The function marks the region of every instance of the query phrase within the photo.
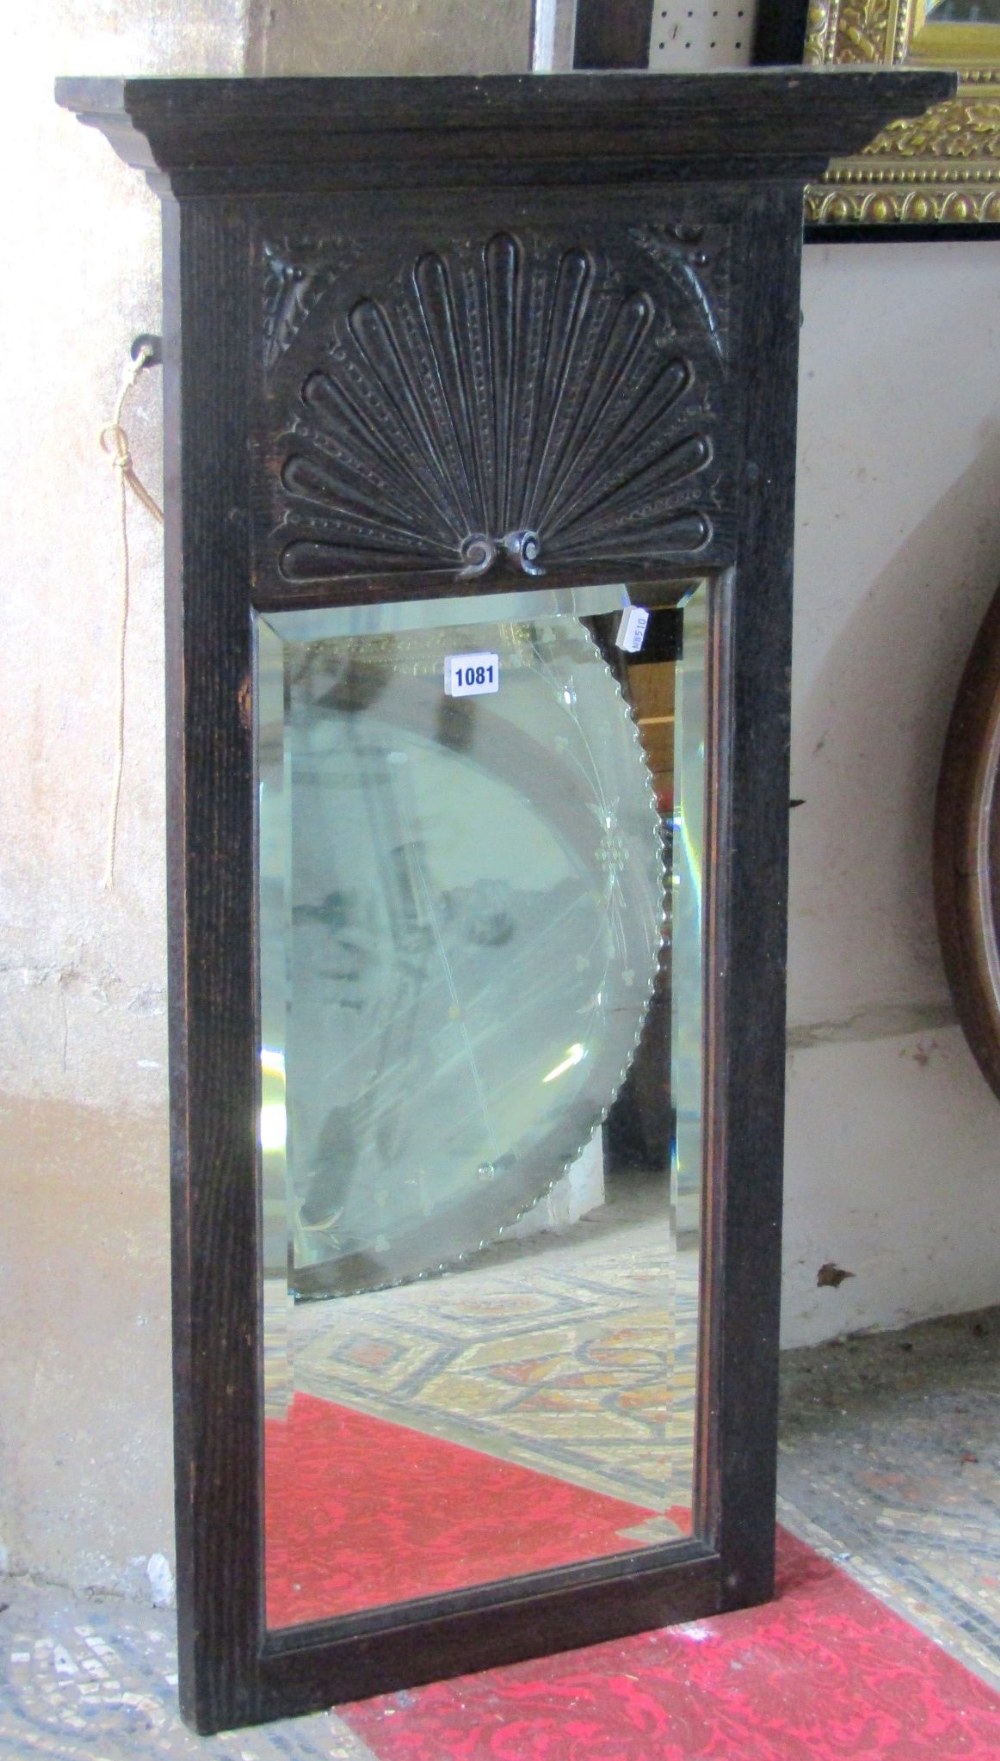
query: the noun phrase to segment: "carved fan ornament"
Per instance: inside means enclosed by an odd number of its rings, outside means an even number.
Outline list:
[[[418,570],[478,578],[498,565],[535,577],[551,564],[668,560],[700,552],[711,540],[710,495],[697,484],[713,457],[703,395],[690,354],[679,346],[674,318],[649,292],[630,289],[582,248],[543,257],[502,232],[469,256],[425,253],[390,298],[363,297],[329,323],[326,357],[300,381],[295,413],[279,444],[278,485],[283,511],[277,539],[279,575],[289,584],[302,585],[340,576]],[[695,266],[703,261],[678,229],[646,227],[632,240],[669,274],[688,328],[697,332],[716,368],[722,356],[717,323]],[[266,344],[272,361],[290,347],[329,282],[312,262],[301,294],[284,263],[284,297],[272,302]]]

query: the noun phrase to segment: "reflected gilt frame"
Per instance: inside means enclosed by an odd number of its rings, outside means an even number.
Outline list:
[[[824,225],[940,225],[1000,223],[1000,24],[935,23],[927,0],[811,0],[806,21],[804,61],[808,67],[931,67],[958,70],[957,94],[916,116],[893,121],[854,156],[835,159],[822,179],[806,187],[806,223]]]

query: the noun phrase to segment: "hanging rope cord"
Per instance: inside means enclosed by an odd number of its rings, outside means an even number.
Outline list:
[[[120,552],[121,559],[118,643],[115,757],[108,825],[103,889],[112,890],[114,886],[125,739],[126,646],[131,590],[128,526],[128,494],[130,489],[149,514],[162,526],[164,513],[136,474],[130,452],[128,437],[122,421],[125,404],[143,369],[152,363],[154,356],[151,348],[143,346],[129,363],[122,381],[112,421],[99,432],[99,443],[117,473],[119,490]]]

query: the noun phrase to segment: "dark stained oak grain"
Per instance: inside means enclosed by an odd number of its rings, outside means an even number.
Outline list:
[[[802,63],[806,35],[809,0],[758,0],[755,20],[753,60],[757,66],[790,66]]]
[[[58,101],[101,129],[128,164],[162,176],[177,195],[311,191],[355,187],[406,188],[563,184],[603,184],[617,179],[645,183],[669,178],[744,179],[755,174],[806,179],[823,169],[831,156],[861,147],[895,114],[918,112],[954,90],[954,76],[938,72],[871,72],[839,68],[690,76],[621,74],[420,78],[59,80]]]
[[[577,0],[575,25],[574,66],[579,70],[644,69],[648,65],[651,30],[655,9],[653,0]]]

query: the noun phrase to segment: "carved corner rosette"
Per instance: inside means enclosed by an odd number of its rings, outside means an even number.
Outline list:
[[[276,361],[298,343],[285,401],[272,402],[272,522],[267,565],[285,591],[309,591],[325,581],[409,572],[475,580],[501,570],[528,578],[599,563],[646,565],[697,556],[711,543],[716,490],[713,387],[723,376],[725,305],[712,291],[713,254],[703,229],[658,224],[631,230],[633,261],[649,266],[647,287],[581,246],[528,245],[503,231],[476,245],[425,251],[381,291],[337,303],[320,248],[298,253],[309,267],[297,280],[264,256],[270,291],[265,307],[265,360]]]
[[[997,65],[961,70],[958,96],[930,108],[922,117],[896,120],[860,152],[849,159],[835,159],[821,181],[806,187],[805,221],[817,224],[1000,222],[1000,33],[998,29]],[[808,13],[804,58],[806,65],[902,66],[910,62],[913,35],[923,15],[918,0],[813,0]]]

